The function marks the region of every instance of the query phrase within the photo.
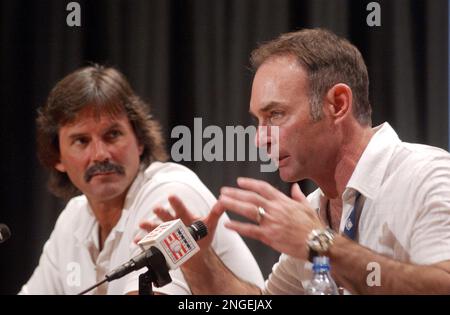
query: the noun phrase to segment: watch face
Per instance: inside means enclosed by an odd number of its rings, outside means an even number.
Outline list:
[[[307,244],[311,249],[320,253],[326,252],[329,248],[330,246],[333,242],[334,237],[333,233],[327,230],[313,230],[310,235],[309,235]]]

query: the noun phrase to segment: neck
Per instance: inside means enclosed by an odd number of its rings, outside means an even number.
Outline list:
[[[374,133],[373,128],[357,126],[347,132],[342,132],[342,139],[334,159],[334,161],[328,169],[323,172],[316,182],[318,185],[329,199],[342,199],[342,195],[355,169],[357,164]]]
[[[105,201],[100,201],[88,200],[94,214],[99,225],[99,236],[100,252],[102,249],[105,241],[107,237],[119,220],[121,216],[125,198],[125,193],[123,195],[113,199]]]

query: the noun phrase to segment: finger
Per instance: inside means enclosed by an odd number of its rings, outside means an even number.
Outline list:
[[[203,221],[206,225],[208,229],[208,234],[209,234],[213,235],[216,228],[219,220],[222,215],[225,211],[226,210],[220,202],[216,202],[216,203],[211,210],[207,217],[203,219]]]
[[[174,210],[176,214],[176,217],[180,218],[183,222],[185,225],[189,225],[197,218],[189,211],[181,200],[181,199],[174,195],[168,197],[168,199],[170,204]]]
[[[230,221],[225,223],[225,227],[235,231],[241,235],[247,237],[258,240],[264,242],[264,235],[260,226],[253,224],[240,222],[232,220]]]
[[[303,202],[307,201],[307,200],[305,196],[301,190],[299,185],[298,183],[294,183],[291,188],[291,197],[295,200],[303,203]]]
[[[273,200],[281,197],[286,199],[286,196],[267,182],[250,178],[241,177],[237,179],[238,186],[243,189],[252,191],[257,193],[263,197],[268,200]]]
[[[142,221],[139,223],[139,227],[141,230],[135,236],[133,240],[134,243],[136,244],[148,233],[154,230],[159,224],[155,222],[150,220],[145,220],[147,221]],[[146,231],[146,233],[142,232],[145,231]]]
[[[212,207],[210,216],[212,216],[212,218],[220,218],[220,217],[226,210],[226,209],[221,202],[217,201],[213,207]]]
[[[257,213],[258,209],[256,205],[250,203],[237,200],[224,195],[219,196],[219,201],[224,208],[237,214],[247,218],[253,221],[257,221]]]
[[[145,231],[150,232],[158,226],[158,225],[160,225],[155,222],[147,220],[148,221],[143,221],[139,223],[139,227],[144,230],[147,230]]]
[[[138,244],[140,241],[144,236],[142,235],[138,235],[140,234],[136,235],[133,241],[135,244]]]
[[[153,210],[156,215],[164,222],[170,221],[175,219],[175,217],[170,214],[169,211],[161,207],[157,207]]]
[[[221,195],[223,195],[238,200],[250,203],[258,206],[262,206],[263,208],[267,208],[269,207],[268,202],[265,198],[258,194],[254,192],[237,188],[229,187],[224,187],[220,189]]]

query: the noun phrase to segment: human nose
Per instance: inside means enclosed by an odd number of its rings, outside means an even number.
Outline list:
[[[103,141],[99,140],[95,140],[93,141],[92,152],[92,158],[94,162],[102,162],[110,159],[111,156],[107,146]]]
[[[257,148],[263,147],[270,146],[271,142],[270,131],[268,126],[258,126],[257,132],[255,138],[255,144]]]

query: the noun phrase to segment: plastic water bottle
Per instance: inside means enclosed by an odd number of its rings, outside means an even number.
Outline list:
[[[306,295],[339,295],[338,289],[336,284],[332,278],[330,274],[330,267],[329,258],[325,256],[315,256],[313,262],[313,275],[312,279],[306,288]]]

